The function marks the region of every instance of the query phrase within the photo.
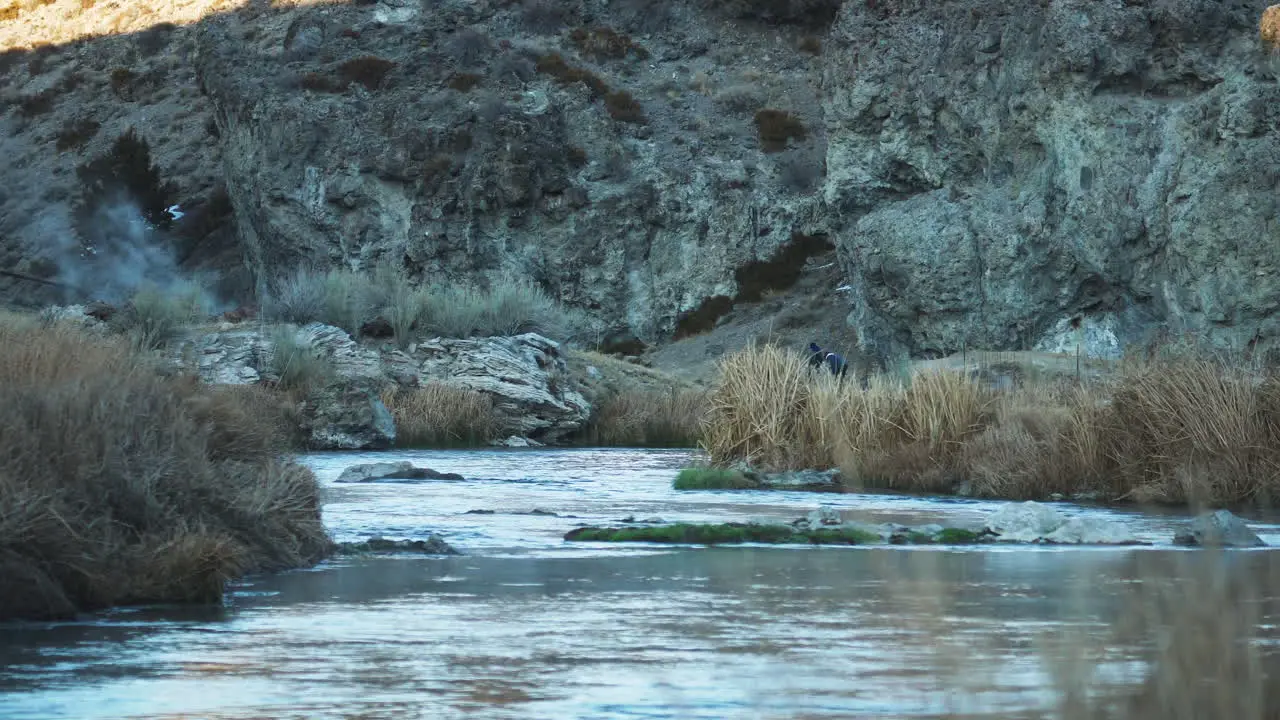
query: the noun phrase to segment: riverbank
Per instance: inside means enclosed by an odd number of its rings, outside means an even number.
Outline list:
[[[1117,365],[1112,371],[1086,382],[1022,378],[1002,388],[966,372],[922,369],[905,378],[874,377],[866,391],[853,382],[838,383],[828,375],[809,372],[803,356],[766,345],[726,357],[712,395],[703,440],[713,466],[775,472],[838,467],[845,486],[1019,500],[1089,496],[1102,500],[1204,505],[1265,505],[1280,492],[1280,379],[1253,369],[1188,355]]]
[[[139,603],[220,601],[226,582],[249,573],[309,566],[327,555],[332,544],[321,522],[319,492],[313,473],[287,459],[289,433],[280,404],[259,388],[214,388],[167,371],[155,358],[121,339],[98,337],[62,324],[44,328],[27,317],[0,315],[0,577],[0,619],[65,617],[86,610]]]

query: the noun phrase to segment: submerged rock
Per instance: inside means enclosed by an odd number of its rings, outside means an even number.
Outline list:
[[[437,535],[432,535],[424,540],[391,540],[380,537],[376,537],[360,542],[345,542],[336,544],[335,552],[339,554],[392,553],[411,553],[435,555],[460,555],[458,551]]]
[[[808,470],[774,473],[754,473],[759,481],[762,488],[780,490],[837,491],[842,489],[840,472],[836,468],[823,471]]]
[[[342,483],[353,483],[374,482],[384,480],[417,480],[428,479],[451,480],[464,480],[464,476],[454,473],[443,473],[427,468],[420,468],[407,461],[399,462],[360,464],[347,467],[335,482]]]
[[[1174,544],[1186,546],[1224,547],[1251,547],[1266,546],[1265,542],[1253,532],[1243,520],[1226,510],[1219,510],[1214,512],[1202,514],[1193,520],[1189,529],[1176,534],[1173,540]]]

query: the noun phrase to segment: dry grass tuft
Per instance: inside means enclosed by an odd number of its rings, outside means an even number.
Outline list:
[[[1108,498],[1191,504],[1269,503],[1280,489],[1280,381],[1188,355],[1122,367],[1111,377],[1083,387],[1046,381],[999,390],[962,372],[939,370],[919,372],[906,380],[876,378],[865,392],[854,383],[840,384],[824,373],[811,373],[800,355],[767,346],[732,355],[723,361],[703,439],[714,464],[727,465],[743,459],[770,471],[838,466],[853,485],[925,492],[952,492],[965,485],[978,496],[1024,499],[1043,498],[1055,493],[1099,492]]]
[[[397,430],[397,446],[404,448],[468,447],[484,445],[496,438],[499,429],[491,398],[483,393],[466,388],[437,383],[431,383],[419,388],[387,391],[381,398],[394,416]]]
[[[605,395],[596,403],[590,423],[584,434],[583,441],[592,445],[615,447],[696,447],[706,406],[706,391],[694,388],[656,388],[633,387]]]
[[[321,522],[315,477],[305,468],[278,459],[289,449],[283,414],[256,389],[214,390],[188,378],[163,376],[127,339],[103,340],[66,326],[45,327],[0,317],[0,562],[6,581],[0,596],[0,618],[62,616],[80,610],[143,602],[219,601],[224,581],[243,573],[302,566],[324,557],[330,544]]]
[[[1271,5],[1264,10],[1260,20],[1259,29],[1261,40],[1268,50],[1274,51],[1280,48],[1280,5]]]

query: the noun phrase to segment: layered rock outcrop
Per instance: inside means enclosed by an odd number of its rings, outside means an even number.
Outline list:
[[[482,392],[492,399],[498,432],[503,436],[517,436],[543,443],[556,442],[577,431],[589,419],[592,407],[579,391],[558,343],[532,333],[509,337],[429,340],[402,350],[390,344],[358,344],[344,330],[316,322],[300,327],[251,327],[231,325],[196,333],[174,345],[169,352],[175,362],[197,374],[203,381],[218,384],[248,384],[279,381],[279,364],[272,361],[281,340],[288,337],[291,352],[301,348],[314,355],[331,377],[324,387],[309,393],[303,407],[302,424],[312,446],[318,449],[384,449],[395,442],[394,420],[377,396],[386,389],[418,387],[433,382]]]

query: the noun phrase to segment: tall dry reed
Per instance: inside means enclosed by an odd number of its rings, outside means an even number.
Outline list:
[[[225,581],[246,572],[295,567],[315,562],[329,551],[330,543],[320,519],[317,484],[311,472],[282,458],[290,440],[282,415],[267,392],[252,387],[222,392],[158,371],[152,360],[125,339],[105,340],[60,325],[47,329],[0,320],[0,578],[0,618],[63,616],[79,610],[142,602],[218,601]]]
[[[382,397],[384,403],[393,414],[397,429],[397,446],[405,448],[471,447],[484,445],[495,438],[500,430],[490,396],[471,389],[439,383],[429,383],[419,388],[386,391]]]
[[[867,390],[808,367],[801,355],[766,345],[749,349],[722,360],[702,440],[714,464],[728,465],[743,459],[770,471],[840,466],[850,485],[928,492],[950,492],[964,488],[979,496],[1024,499],[1042,498],[1054,493],[1096,492],[1107,498],[1193,504],[1268,503],[1280,492],[1280,382],[1209,359],[1181,356],[1153,362],[1125,364],[1110,377],[1082,387],[1047,381],[1001,389],[957,371],[936,369],[900,378],[875,377]]]
[[[605,395],[596,401],[590,423],[581,435],[580,442],[595,445],[615,447],[696,447],[700,437],[707,398],[706,390],[684,387],[654,388],[634,385]]]

